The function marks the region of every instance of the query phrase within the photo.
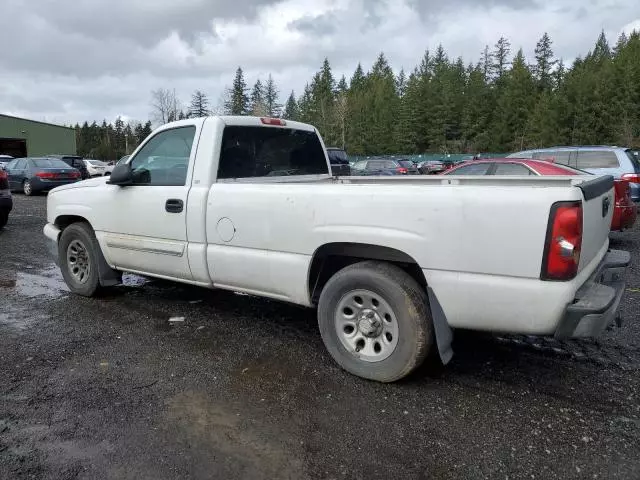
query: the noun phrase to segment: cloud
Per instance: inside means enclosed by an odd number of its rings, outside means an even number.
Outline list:
[[[249,84],[271,73],[278,84],[284,101],[292,88],[299,93],[328,56],[336,77],[345,74],[349,79],[359,61],[367,70],[382,50],[394,68],[410,70],[418,64],[425,50],[442,44],[452,59],[462,55],[466,63],[476,61],[485,44],[492,47],[501,35],[511,40],[513,54],[521,46],[530,60],[536,43],[545,31],[550,34],[556,56],[568,61],[591,50],[601,29],[613,44],[620,32],[639,25],[628,20],[638,17],[637,0],[617,0],[615,8],[594,1],[585,9],[584,4],[570,0],[238,0],[85,0],[73,3],[50,0],[3,0],[0,28],[0,104],[4,110],[29,117],[67,122],[113,120],[118,114],[142,120],[148,118],[151,89],[173,87],[185,103],[196,88],[205,91],[214,105],[232,79],[237,66],[243,66]]]

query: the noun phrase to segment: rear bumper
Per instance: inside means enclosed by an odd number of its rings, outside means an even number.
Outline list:
[[[555,338],[562,339],[577,337],[595,337],[599,335],[617,319],[617,313],[620,302],[625,289],[625,273],[630,261],[630,252],[618,250],[609,250],[598,267],[588,280],[578,290],[572,303],[568,305],[555,333]]]

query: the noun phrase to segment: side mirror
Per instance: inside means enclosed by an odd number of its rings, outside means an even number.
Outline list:
[[[133,176],[131,167],[129,163],[121,163],[123,164],[116,165],[111,173],[110,178],[106,183],[109,184],[122,186],[133,185]]]

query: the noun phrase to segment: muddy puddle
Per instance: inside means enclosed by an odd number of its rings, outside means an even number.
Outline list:
[[[53,300],[63,297],[68,291],[58,268],[54,265],[43,269],[39,269],[24,267],[28,272],[0,269],[0,326],[9,326],[15,329],[22,330],[40,321],[46,320],[50,317],[31,305],[19,301],[20,298],[33,299]]]

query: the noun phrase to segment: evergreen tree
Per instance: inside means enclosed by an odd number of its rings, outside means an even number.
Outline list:
[[[250,109],[251,115],[256,116],[266,116],[266,108],[264,94],[264,88],[259,78],[254,85],[250,95]]]
[[[470,66],[467,69],[466,82],[463,93],[464,103],[462,117],[463,145],[463,151],[472,153],[476,153],[489,150],[491,146],[491,133],[490,129],[492,106],[492,99],[490,87],[488,81],[486,65],[482,61],[474,67]]]
[[[281,111],[282,107],[278,100],[279,95],[279,91],[270,73],[264,88],[264,102],[266,111],[266,115],[270,117],[277,117],[281,115]]]
[[[232,115],[247,115],[250,111],[250,107],[249,98],[247,94],[247,88],[242,68],[238,66],[232,86],[227,93],[227,98],[224,103],[224,108],[225,114]]]
[[[552,69],[557,63],[557,61],[553,59],[553,52],[551,47],[552,43],[546,31],[536,45],[535,52],[536,64],[534,68],[535,77],[541,90],[550,90],[553,86]]]
[[[116,121],[114,122],[113,131],[114,133],[112,149],[114,158],[120,158],[124,153],[126,145],[125,130],[125,124],[121,117],[117,117]]]
[[[152,132],[152,125],[151,121],[147,121],[144,126],[143,128],[143,132],[144,136],[143,139],[150,135]]]
[[[366,121],[364,132],[364,144],[367,153],[394,153],[394,126],[398,105],[398,99],[396,91],[396,80],[393,72],[384,54],[380,53],[366,79],[367,94],[364,100],[364,109]]]
[[[365,115],[364,107],[366,96],[366,79],[364,72],[359,62],[351,78],[347,95],[347,130],[346,134],[347,138],[346,142],[350,153],[355,154],[364,154],[366,150],[364,142],[364,132],[367,122]]]
[[[522,49],[520,49],[513,61],[511,69],[504,79],[505,83],[501,96],[498,100],[496,130],[492,133],[495,139],[495,146],[501,151],[523,150],[528,133],[527,129],[529,116],[535,103],[535,86],[532,74],[526,63]]]
[[[292,91],[285,105],[282,117],[286,119],[297,120],[299,119],[298,105],[297,104],[294,91]]]
[[[209,106],[209,101],[205,93],[197,89],[192,95],[191,103],[187,114],[188,118],[196,118],[209,116],[211,113]]]
[[[346,79],[344,75],[342,75],[342,76],[336,87],[336,94],[345,93],[348,91],[348,87]]]
[[[396,84],[399,99],[397,112],[393,130],[394,140],[394,151],[401,154],[409,154],[416,153],[415,125],[417,121],[417,111],[416,106],[419,95],[419,81],[416,72],[411,74],[406,79],[403,69],[398,76]]]
[[[495,45],[492,57],[494,60],[492,71],[495,80],[500,81],[504,76],[507,70],[508,64],[508,59],[511,49],[510,41],[503,37],[500,38]]]
[[[315,74],[309,88],[309,103],[305,105],[306,112],[312,120],[311,122],[317,127],[328,145],[336,144],[338,137],[337,129],[335,123],[334,107],[335,99],[335,82],[328,59],[326,57],[320,70]]]

